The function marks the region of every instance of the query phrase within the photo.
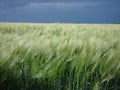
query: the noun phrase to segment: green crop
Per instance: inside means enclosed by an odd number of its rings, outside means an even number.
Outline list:
[[[17,23],[0,23],[0,89],[3,90],[120,90],[120,25],[118,24],[61,24],[39,24]]]

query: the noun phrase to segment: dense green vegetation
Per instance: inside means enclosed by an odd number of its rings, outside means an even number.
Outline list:
[[[109,25],[104,24],[98,25],[100,24],[32,24],[18,23],[20,24],[14,23],[0,23],[0,90],[120,90],[120,24],[107,24]]]

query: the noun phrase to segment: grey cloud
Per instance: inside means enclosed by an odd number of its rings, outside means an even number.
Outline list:
[[[2,3],[1,0],[0,1],[0,21],[17,21],[24,22],[22,21],[29,22],[51,22],[55,21],[68,22],[114,22],[120,21],[120,6],[119,4],[120,0],[2,0]]]
[[[33,2],[31,3],[30,3],[24,6],[23,8],[26,9],[33,9],[40,8],[38,9],[43,8],[53,8],[64,9],[68,9],[75,8],[73,9],[78,8],[91,7],[98,6],[98,3],[90,2],[83,2],[75,3],[77,2],[71,3],[57,3],[59,2],[55,3],[37,3]]]
[[[118,3],[119,2],[120,4],[120,0],[0,0],[0,4],[4,5],[1,7],[4,8],[10,8],[14,7],[23,6],[33,2],[38,3],[74,3],[77,2],[75,3],[86,2],[96,2],[109,3]]]

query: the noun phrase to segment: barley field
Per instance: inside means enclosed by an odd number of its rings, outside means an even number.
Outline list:
[[[0,90],[120,90],[120,24],[61,24],[57,23],[50,24],[18,23],[2,23],[1,21],[0,26]]]

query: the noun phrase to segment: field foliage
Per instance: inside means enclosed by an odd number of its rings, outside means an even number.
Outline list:
[[[41,24],[13,23],[0,23],[0,89],[3,90],[120,90],[120,25],[118,24],[80,24]]]

